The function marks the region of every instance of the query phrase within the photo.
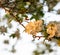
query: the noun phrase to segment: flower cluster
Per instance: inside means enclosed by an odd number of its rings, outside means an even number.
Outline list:
[[[26,31],[29,35],[30,34],[37,36],[35,35],[39,32],[43,33],[42,32],[43,29],[47,29],[45,30],[47,35],[48,35],[47,38],[48,39],[50,39],[54,37],[54,36],[59,37],[60,37],[60,22],[52,21],[50,22],[46,25],[44,26],[47,28],[44,28],[43,20],[36,20],[38,21],[30,22],[25,26],[25,33]],[[43,30],[43,32],[44,32],[44,31]]]
[[[49,34],[48,39],[54,37],[54,36],[59,37],[60,37],[60,22],[57,22],[53,21],[55,22],[50,22],[47,26],[47,33]]]
[[[54,37],[57,30],[57,25],[54,23],[49,23],[47,26],[47,33],[49,34],[48,39]]]
[[[27,32],[28,34],[37,35],[35,34],[39,32],[42,31],[43,25],[43,20],[36,20],[38,21],[30,22],[28,23],[25,28],[25,32]]]

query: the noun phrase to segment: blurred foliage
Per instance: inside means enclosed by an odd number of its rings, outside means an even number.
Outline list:
[[[60,14],[60,9],[56,12],[59,14]]]
[[[48,53],[46,54],[53,52],[53,49],[51,49],[51,45],[46,43],[42,43],[40,43],[45,45],[44,46],[46,46],[46,49],[45,49],[41,51],[40,52],[41,49],[40,44],[37,44],[36,43],[37,49],[33,51],[33,55],[44,55],[47,50],[48,50]],[[43,47],[43,48],[44,48],[45,47]]]
[[[9,36],[15,38],[15,36],[18,40],[20,38],[20,34],[18,28],[17,31]]]
[[[7,12],[8,10],[9,15],[14,16],[12,17],[16,18],[16,21],[17,19],[19,23],[21,21],[22,23],[23,19],[21,18],[24,16],[23,14],[33,14],[32,15],[31,19],[33,19],[33,18],[37,20],[39,19],[44,15],[42,9],[43,9],[43,5],[38,1],[40,0],[17,0],[13,1],[7,0],[4,0],[0,1],[0,7],[4,8]],[[23,16],[19,18],[18,17],[19,14],[22,14],[22,15]],[[36,13],[36,14],[35,15],[35,13]],[[8,17],[9,17],[9,16],[8,15]]]
[[[60,40],[57,40],[57,43],[59,47],[60,45]]]
[[[1,26],[0,27],[0,33],[2,34],[7,33],[7,27]]]
[[[48,11],[54,10],[53,9],[53,7],[60,1],[56,0],[45,0],[49,8]]]
[[[43,3],[40,2],[40,0],[0,0],[0,7],[4,8],[7,12],[8,10],[9,15],[13,16],[18,22],[23,22],[23,18],[21,18],[24,17],[23,15],[24,13],[24,15],[27,14],[31,14],[33,16],[29,19],[33,19],[38,20],[42,17],[44,16],[43,9],[43,8],[45,1],[48,7],[48,11],[52,11],[54,6],[59,2],[60,2],[60,0],[43,0]],[[18,17],[19,14],[22,14],[22,15],[22,17],[19,18]],[[13,18],[11,19],[10,17],[11,21]],[[27,15],[26,16],[29,17]]]
[[[13,45],[12,48],[13,49],[9,52],[15,53],[16,51],[15,47],[14,49],[15,45]]]
[[[35,54],[32,55],[40,55],[40,51],[39,53],[36,49],[33,53]]]
[[[45,39],[46,39],[48,35],[46,31],[46,29],[47,29],[45,24],[43,24],[44,28],[43,27],[42,34],[44,35]]]
[[[57,39],[55,40],[58,46],[60,46],[60,37],[58,37],[54,36],[54,39]]]
[[[9,40],[4,40],[4,44],[9,44]]]

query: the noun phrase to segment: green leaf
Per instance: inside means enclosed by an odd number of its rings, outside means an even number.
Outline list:
[[[15,34],[12,34],[9,36],[15,38],[16,37]]]
[[[37,15],[33,15],[30,19],[30,20],[35,19],[35,20],[39,20],[39,17]]]
[[[40,51],[39,53],[38,50],[36,50],[32,53],[34,53],[34,55],[40,55]]]
[[[22,17],[29,17],[27,15],[23,14]]]
[[[40,16],[42,16],[43,18],[44,14],[41,10],[40,12]]]

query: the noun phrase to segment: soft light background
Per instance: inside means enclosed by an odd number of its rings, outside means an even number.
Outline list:
[[[9,29],[8,27],[8,33],[6,34],[5,32],[5,36],[2,34],[0,34],[0,55],[32,55],[32,53],[37,47],[36,48],[36,43],[41,42],[42,42],[44,38],[42,38],[39,40],[36,39],[33,44],[32,42],[32,38],[33,40],[32,35],[28,35],[27,33],[23,32],[24,28],[20,25],[19,24],[18,22],[14,21],[12,21],[11,23],[13,27],[14,28]],[[47,12],[48,10],[48,6],[47,8],[46,3],[43,8],[45,14],[43,18],[41,19],[44,19],[46,23],[46,24],[50,22],[48,21],[60,21],[60,15],[56,14],[56,10],[60,9],[60,3],[58,3],[54,8],[55,11]],[[16,40],[16,38],[12,39],[14,38],[10,38],[8,37],[12,32],[13,34],[15,30],[16,31],[17,28],[19,28],[21,33],[21,40],[19,39],[15,47],[16,51],[16,53],[13,53],[9,51],[12,49],[12,45],[15,44]],[[51,44],[51,48],[55,49],[54,50],[54,52],[50,53],[47,52],[43,55],[60,55],[60,47],[59,46],[55,46],[54,47],[55,43],[52,43],[47,41],[47,43],[50,43]],[[5,13],[4,9],[0,8],[0,19],[2,20],[4,19],[2,19],[5,14]],[[4,20],[3,22],[0,22],[0,27],[2,25],[7,26],[6,22],[7,23],[6,21],[8,20]],[[10,44],[8,45],[3,43],[3,42],[5,39],[9,40]],[[45,50],[43,49],[45,49],[44,45],[40,44],[41,49]],[[23,22],[24,26],[26,23],[27,22]],[[28,15],[29,17],[31,16],[29,15]],[[41,2],[42,2],[42,1],[41,0]]]

